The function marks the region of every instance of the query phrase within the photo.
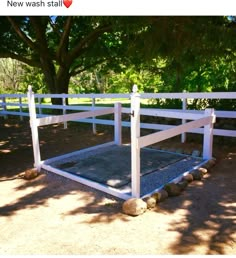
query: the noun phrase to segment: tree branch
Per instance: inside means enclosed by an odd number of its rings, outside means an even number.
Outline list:
[[[81,69],[77,69],[82,66],[79,65],[74,67],[70,73],[71,76],[74,76],[91,68],[97,66],[95,65],[101,64],[106,61],[106,59],[103,59],[99,60],[82,68]]]
[[[50,25],[53,30],[53,32],[59,36],[60,38],[61,36],[61,34],[57,26],[55,26],[57,25],[53,23],[50,17],[48,17],[48,20]]]
[[[20,28],[18,24],[15,22],[13,18],[8,16],[7,18],[8,20],[11,24],[13,28],[17,34],[30,48],[35,50],[36,47],[32,40],[28,37],[26,35]]]
[[[68,59],[69,62],[71,62],[80,55],[82,51],[86,44],[91,44],[93,42],[101,35],[105,32],[107,32],[111,31],[112,27],[111,25],[109,25],[105,26],[99,27],[94,30],[89,34],[82,40],[81,40],[77,46],[73,48],[69,54]]]
[[[46,46],[47,49],[47,41],[45,35],[45,30],[46,26],[43,26],[43,24],[40,19],[42,18],[40,17],[29,17],[33,27],[35,31],[36,37],[37,42],[38,40],[38,44],[39,42],[41,43],[37,45],[39,46],[37,47],[44,50]]]
[[[65,52],[67,52],[68,51],[69,37],[70,32],[72,24],[73,19],[74,18],[70,16],[66,19],[63,30],[63,34],[61,35],[61,39],[57,50],[56,53],[56,55],[59,61],[63,61]]]
[[[55,52],[51,53],[49,48],[47,39],[46,34],[47,21],[41,19],[44,17],[39,17],[31,16],[33,17],[29,17],[33,27],[35,31],[36,37],[37,47],[37,51],[40,52],[40,58],[52,63],[52,59],[53,61],[55,58]]]
[[[17,60],[26,64],[30,66],[32,66],[36,67],[41,68],[41,66],[40,62],[38,62],[34,60],[28,59],[20,55],[18,55],[14,53],[8,52],[3,52],[5,53],[0,53],[0,58],[11,58]]]

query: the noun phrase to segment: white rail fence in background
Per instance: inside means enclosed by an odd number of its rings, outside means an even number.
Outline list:
[[[102,108],[102,107],[95,106],[99,99],[112,99],[118,102],[118,99],[123,99],[130,100],[130,94],[35,94],[35,99],[37,111],[37,117],[46,117],[45,110],[61,109],[65,115],[69,111],[89,111],[98,110]],[[190,93],[184,92],[182,93],[140,93],[140,99],[182,99],[182,109],[158,109],[150,108],[146,109],[142,108],[140,110],[140,115],[153,114],[156,116],[173,118],[173,113],[175,114],[174,117],[181,120],[183,125],[188,120],[189,114],[204,115],[204,110],[188,110],[188,99],[236,99],[236,92],[199,93]],[[29,117],[28,109],[27,96],[26,94],[0,94],[0,116],[7,118],[8,115],[13,115],[20,116],[21,121],[25,117]],[[96,124],[110,125],[114,126],[114,121],[106,119],[98,119],[93,116],[93,117],[81,119],[78,122],[92,123],[93,132],[96,133]],[[152,123],[141,123],[140,127],[144,129],[163,130],[170,129],[176,127],[175,125],[171,125]],[[217,118],[236,119],[236,111],[231,111],[215,110],[215,114]],[[236,130],[221,129],[213,129],[213,135],[220,136],[236,137]],[[70,105],[70,99],[86,99],[90,99],[91,106],[75,105]],[[56,105],[46,104],[41,101],[46,98],[61,98],[63,105]],[[189,131],[192,133],[204,134],[204,128],[196,128]],[[130,127],[131,123],[128,121],[122,121],[122,127]],[[130,108],[126,108],[122,107],[122,113],[130,114]],[[182,142],[186,141],[186,134],[182,132]],[[64,128],[67,128],[67,122],[64,122]],[[69,105],[65,105],[68,100]],[[165,116],[162,115],[165,110]],[[15,111],[12,111],[13,107]]]

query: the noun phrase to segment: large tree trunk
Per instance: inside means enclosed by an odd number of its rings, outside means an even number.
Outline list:
[[[182,67],[180,63],[178,62],[176,62],[176,82],[173,86],[173,92],[182,92],[183,87],[182,82]],[[180,102],[182,102],[178,99],[174,99],[172,100],[174,104],[174,106],[175,108],[180,106]]]
[[[182,69],[181,64],[177,63],[176,66],[176,83],[174,88],[174,92],[182,92]]]
[[[56,93],[60,94],[65,93],[63,94],[68,94],[69,88],[69,83],[70,79],[69,68],[63,67],[64,68],[60,68],[56,76],[56,79],[54,83],[55,83]],[[52,104],[57,104],[61,105],[62,103],[62,99],[60,98],[52,98]],[[66,104],[68,104],[68,99],[66,99]]]
[[[69,84],[70,76],[69,71],[69,67],[60,67],[57,73],[56,73],[54,65],[47,62],[44,62],[43,69],[43,71],[45,78],[46,83],[50,93],[53,94],[61,94],[63,93],[68,94]],[[62,105],[62,99],[60,98],[51,98],[51,100],[52,104],[57,105]]]

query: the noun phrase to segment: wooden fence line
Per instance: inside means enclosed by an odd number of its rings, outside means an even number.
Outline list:
[[[34,96],[37,101],[36,105],[37,109],[37,117],[44,117],[48,115],[43,114],[43,109],[58,109],[63,110],[64,115],[70,110],[82,111],[84,110],[89,111],[101,109],[103,107],[96,107],[96,99],[103,98],[123,98],[130,99],[130,94],[34,94]],[[193,113],[195,114],[199,114],[199,117],[205,112],[201,110],[187,110],[188,98],[196,99],[236,99],[236,92],[227,92],[205,93],[190,93],[185,92],[181,93],[140,93],[140,98],[143,99],[165,98],[182,99],[182,109],[140,109],[140,115],[154,115],[182,119],[182,124],[186,123],[187,119],[191,118]],[[0,114],[6,118],[10,115],[20,116],[21,121],[24,117],[28,117],[29,113],[23,111],[23,108],[28,108],[27,98],[27,94],[0,94]],[[65,105],[67,98],[91,98],[92,102],[91,106],[70,106]],[[93,133],[96,133],[96,124],[101,124],[114,125],[114,122],[110,120],[100,119],[93,118],[78,120],[81,122],[92,123],[92,127]],[[213,129],[213,135],[219,136],[236,137],[236,130],[217,129]],[[170,129],[171,125],[141,123],[141,128],[160,130]],[[236,111],[227,111],[217,110],[215,113],[217,118],[236,118]],[[51,105],[42,103],[42,98],[51,98],[51,97],[63,99],[63,105]],[[199,128],[190,132],[203,134],[203,130]],[[6,108],[15,106],[20,111],[11,111]],[[122,108],[122,113],[130,113],[130,108]],[[184,132],[181,137],[182,142],[186,142],[186,135]],[[122,122],[122,126],[130,127],[130,122]],[[64,122],[64,128],[67,129],[67,122]],[[13,102],[14,98],[17,102]]]
[[[194,121],[183,124],[170,129],[159,132],[148,134],[150,135],[140,136],[140,116],[141,112],[140,105],[140,95],[137,91],[137,87],[135,85],[131,97],[131,185],[132,197],[140,198],[140,180],[141,148],[145,147],[181,134],[187,132],[191,129],[198,128],[204,126],[203,143],[203,159],[208,160],[212,158],[213,136],[213,123],[215,122],[215,118],[214,109],[206,109],[203,115],[199,118],[199,114],[192,114],[191,120],[195,120]],[[145,115],[149,115],[146,112]]]
[[[141,95],[137,92],[137,88],[136,84],[133,88],[133,92],[131,95],[131,103],[130,114],[131,120],[130,124],[131,130],[131,196],[134,197],[140,198],[140,152],[141,148],[172,137],[187,132],[191,129],[195,129],[204,126],[203,131],[203,159],[206,161],[212,158],[213,130],[213,124],[215,121],[214,109],[206,109],[204,114],[192,113],[190,117],[188,112],[161,111],[163,110],[156,111],[155,108],[149,112],[145,109],[141,111],[140,106],[140,101]],[[88,119],[90,116],[93,122],[94,121],[94,117],[114,113],[114,142],[120,146],[122,137],[121,128],[122,130],[122,122],[121,120],[122,108],[120,103],[116,103],[114,107],[97,109],[93,106],[91,111],[86,111],[77,113],[67,114],[64,111],[62,115],[54,116],[49,116],[38,118],[36,112],[37,108],[35,102],[35,97],[31,87],[29,87],[28,96],[30,119],[30,123],[32,135],[34,161],[34,165],[39,171],[43,168],[53,172],[77,181],[84,184],[124,199],[130,198],[127,194],[119,192],[117,190],[78,176],[72,175],[59,169],[56,169],[47,164],[48,161],[42,161],[41,158],[38,131],[38,127],[55,123],[64,122],[80,119]],[[171,117],[175,116],[179,119],[191,119],[192,121],[169,129],[144,136],[141,137],[140,132],[141,125],[140,120],[140,114],[156,116],[158,115]]]

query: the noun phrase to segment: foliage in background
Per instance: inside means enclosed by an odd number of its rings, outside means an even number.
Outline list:
[[[22,84],[24,72],[24,68],[21,66],[19,61],[8,58],[9,59],[0,59],[0,93],[15,93],[20,91],[20,88]]]
[[[230,91],[236,91],[236,17],[163,17],[42,17],[0,17],[0,56],[1,60],[0,67],[0,85],[3,92],[26,92],[29,84],[33,85],[34,92],[43,93],[125,93],[130,92],[133,84],[138,84],[140,92],[181,92],[185,90],[191,92]],[[192,102],[192,108],[204,108],[211,105],[215,107],[235,108],[234,102],[226,101],[197,101]],[[180,106],[180,101],[176,100],[153,100],[158,106],[175,108]],[[11,56],[12,59],[4,59]]]
[[[48,93],[48,92],[44,79],[43,75],[39,69],[40,68],[37,68],[29,66],[25,66],[23,80],[21,91],[25,93],[26,91],[27,93],[28,86],[31,85],[34,92],[36,92],[42,94]]]
[[[87,71],[76,77],[72,78],[70,86],[71,92],[76,93],[87,93],[91,92],[100,93],[131,93],[133,84],[137,84],[140,92],[151,92],[155,93],[162,90],[164,86],[164,82],[162,78],[162,69],[165,65],[165,60],[161,59],[155,59],[148,65],[142,64],[142,63],[137,66],[132,64],[128,65],[120,65],[119,71],[112,69],[112,67],[109,69],[105,68],[101,65],[91,71]]]
[[[23,63],[16,60],[9,58],[5,58],[7,59],[0,59],[0,93],[26,93],[29,85],[32,85],[33,89],[34,92],[41,93],[47,93],[47,89],[45,83],[43,79],[43,76],[39,69],[26,65]]]
[[[149,18],[141,17],[102,17],[80,16],[53,16],[31,16],[11,17],[0,17],[0,58],[10,58],[18,60],[26,64],[40,69],[44,76],[45,83],[50,93],[68,93],[70,78],[83,72],[102,64],[105,66],[119,69],[119,64],[125,63],[130,58],[127,58],[127,48],[134,35],[140,32],[145,24],[149,22]],[[55,105],[61,99],[52,99]]]

